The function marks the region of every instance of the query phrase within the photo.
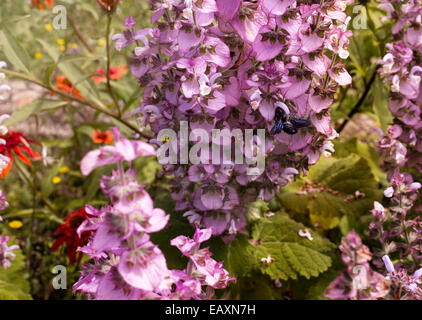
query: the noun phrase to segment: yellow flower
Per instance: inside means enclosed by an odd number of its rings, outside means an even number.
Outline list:
[[[12,229],[17,229],[21,228],[23,224],[22,223],[22,222],[18,220],[14,220],[10,222],[9,223],[9,227],[14,228]]]
[[[52,31],[53,28],[51,24],[47,24],[46,23],[45,28],[47,31]]]
[[[34,59],[42,59],[43,56],[42,53],[38,52],[36,52],[34,57],[36,58]]]
[[[63,46],[61,46],[58,48],[62,51],[65,51],[66,49],[66,47],[62,45]]]
[[[69,170],[70,169],[66,166],[64,166],[60,168],[59,171],[61,173],[67,173]]]
[[[61,178],[57,176],[54,176],[52,180],[53,184],[59,184],[61,182]]]
[[[66,42],[62,39],[58,39],[57,42],[58,45],[62,45]]]
[[[169,137],[167,136],[165,136],[163,140],[161,140],[162,143],[167,142],[169,141]]]
[[[97,40],[99,41],[97,42],[99,46],[104,46],[106,43],[107,42],[103,39],[99,39],[101,40]]]
[[[72,43],[71,46],[73,49],[77,49],[78,47],[79,46],[75,43]]]

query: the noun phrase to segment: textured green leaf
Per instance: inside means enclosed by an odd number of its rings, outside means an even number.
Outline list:
[[[221,239],[214,238],[210,240],[210,251],[214,254],[213,258],[217,261],[223,261],[223,267],[229,271],[230,276],[238,278],[248,276],[252,271],[252,270],[257,268],[257,264],[254,257],[255,255],[255,247],[251,245],[248,238],[244,235],[238,234],[233,242],[224,243]]]
[[[247,211],[245,215],[248,221],[253,221],[258,220],[263,217],[265,213],[269,211],[269,207],[268,203],[260,199],[257,200],[251,203],[248,203],[246,206]]]
[[[252,237],[255,244],[255,261],[259,266],[261,272],[268,275],[274,280],[279,279],[286,280],[290,278],[297,279],[299,275],[306,278],[315,277],[327,270],[331,264],[331,259],[328,253],[335,247],[332,243],[315,232],[310,230],[313,240],[299,236],[298,231],[305,228],[302,224],[289,218],[286,214],[279,213],[268,219],[264,219],[253,226]],[[266,258],[269,256],[274,260],[268,264],[261,261],[262,258]]]
[[[367,214],[372,207],[375,200],[380,200],[381,196],[377,183],[366,160],[356,154],[352,154],[347,157],[339,159],[333,158],[327,159],[323,158],[314,166],[310,170],[307,177],[299,180],[282,191],[278,196],[278,200],[281,206],[285,208],[290,214],[295,214],[308,215],[312,224],[327,229],[332,229],[338,225],[342,216],[347,215],[353,220]],[[356,191],[365,195],[360,197],[355,197]]]
[[[383,184],[387,182],[385,172],[380,168],[378,155],[375,150],[369,144],[362,142],[356,138],[352,138],[345,142],[338,140],[334,142],[335,151],[334,156],[337,158],[344,158],[348,157],[352,152],[366,159],[368,164],[371,169],[372,173],[377,181],[383,183]]]

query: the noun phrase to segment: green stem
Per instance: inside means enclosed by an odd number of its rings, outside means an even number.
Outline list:
[[[120,118],[122,115],[119,103],[117,98],[113,90],[111,85],[110,72],[111,61],[110,44],[110,31],[111,27],[112,15],[113,14],[109,13],[107,15],[107,24],[106,37],[107,69],[106,75],[107,81],[107,86],[109,93],[115,104],[118,111],[118,114]]]
[[[0,72],[4,73],[11,76],[24,80],[28,81],[46,89],[69,100],[74,101],[87,106],[97,111],[105,114],[113,118],[121,123],[144,138],[149,139],[153,136],[147,133],[140,130],[134,125],[107,109],[94,103],[94,102],[87,100],[84,98],[79,98],[59,90],[49,85],[47,85],[36,79],[18,72],[13,71],[5,69],[0,69]]]
[[[83,35],[69,14],[67,14],[67,20],[68,20],[76,35],[84,46],[85,46],[88,51],[92,54],[95,52],[93,48],[92,48],[84,37]]]
[[[345,127],[348,122],[353,116],[355,114],[360,110],[360,108],[363,104],[372,86],[375,81],[377,73],[378,68],[376,68],[369,81],[360,99],[359,100],[349,113],[347,117],[342,123],[336,131],[340,134]]]
[[[58,212],[56,208],[51,204],[49,200],[44,197],[37,189],[35,185],[26,174],[23,170],[21,166],[18,161],[15,161],[15,166],[18,170],[23,178],[23,179],[32,189],[36,195],[38,195],[54,215],[56,221],[62,221],[62,219],[58,217]]]

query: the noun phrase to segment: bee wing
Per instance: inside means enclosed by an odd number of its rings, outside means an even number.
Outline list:
[[[272,135],[274,135],[280,133],[283,129],[284,126],[282,122],[280,121],[278,121],[271,130],[270,133]]]
[[[297,128],[301,128],[310,126],[311,124],[311,122],[309,120],[300,118],[290,118],[290,122]]]
[[[292,135],[298,132],[298,130],[292,123],[288,122],[286,122],[285,124],[284,122],[283,131],[286,133]]]

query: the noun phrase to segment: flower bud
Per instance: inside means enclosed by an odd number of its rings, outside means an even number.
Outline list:
[[[119,0],[97,0],[97,1],[102,8],[108,12],[111,12],[115,10],[118,4]]]

